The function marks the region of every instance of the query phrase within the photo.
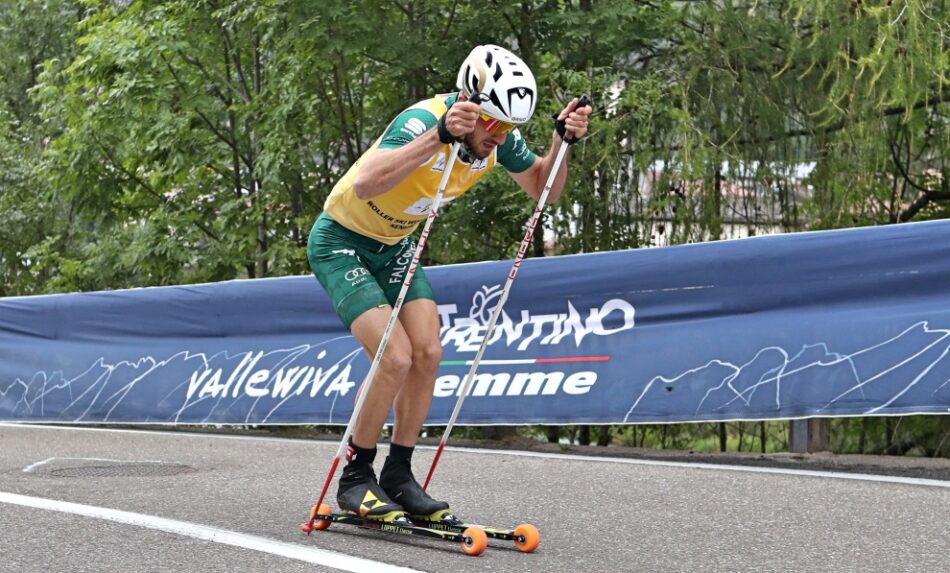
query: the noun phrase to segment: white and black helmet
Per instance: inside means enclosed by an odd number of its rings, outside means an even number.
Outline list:
[[[522,124],[530,119],[535,109],[537,97],[537,92],[535,79],[530,69],[518,56],[503,48],[493,45],[476,46],[467,57],[459,70],[457,86],[466,97],[470,97],[473,93],[482,93],[487,99],[481,103],[482,112],[495,119],[512,124]]]

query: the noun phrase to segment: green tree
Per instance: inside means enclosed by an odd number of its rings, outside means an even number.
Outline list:
[[[816,190],[813,218],[822,227],[902,222],[944,209],[948,199],[946,150],[950,139],[947,118],[947,103],[950,99],[950,41],[946,3],[909,0],[901,2],[851,2],[849,6],[795,2],[789,14],[796,33],[790,56],[802,69],[794,75],[819,89],[824,101],[813,109],[815,146],[819,160],[812,182]]]
[[[89,229],[81,256],[96,272],[64,278],[64,283],[83,289],[214,280],[282,274],[300,269],[303,217],[314,208],[306,191],[321,173],[313,159],[311,139],[316,96],[301,89],[301,76],[312,74],[313,60],[293,43],[302,35],[301,26],[289,27],[284,3],[228,2],[136,2],[127,6],[93,2],[80,28],[80,51],[67,68],[46,73],[38,91],[45,118],[63,125],[47,152],[54,186],[79,204]]]
[[[46,277],[38,258],[48,245],[66,248],[59,239],[63,227],[72,223],[73,207],[50,187],[42,161],[47,131],[37,114],[37,105],[30,96],[46,61],[51,66],[71,58],[73,30],[84,12],[78,2],[52,1],[40,4],[27,0],[0,3],[0,31],[5,39],[0,45],[0,296],[42,292]]]

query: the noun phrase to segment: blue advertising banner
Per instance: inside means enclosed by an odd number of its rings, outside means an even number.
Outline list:
[[[524,262],[460,416],[461,424],[646,423],[950,412],[950,222],[939,222],[774,236],[673,247],[534,259]],[[119,291],[0,299],[0,421],[126,423],[345,424],[351,414],[355,391],[370,362],[333,312],[329,300],[312,276]],[[512,263],[503,261],[426,269],[438,297],[444,353],[428,424],[446,423]]]

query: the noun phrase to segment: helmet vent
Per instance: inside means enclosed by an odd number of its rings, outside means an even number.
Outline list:
[[[489,97],[491,102],[498,108],[507,111],[507,109],[502,103],[498,97],[496,91],[492,90]]]

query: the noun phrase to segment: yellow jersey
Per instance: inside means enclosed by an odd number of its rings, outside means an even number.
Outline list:
[[[353,184],[365,158],[379,149],[395,148],[405,144],[435,127],[438,120],[456,100],[456,94],[438,96],[416,103],[396,117],[386,130],[335,185],[324,205],[324,210],[337,222],[348,229],[386,244],[393,245],[412,233],[427,216],[447,165],[451,148],[448,144],[442,146],[426,161],[390,190],[367,200],[359,199],[353,189]],[[526,146],[519,132],[516,128],[508,136],[504,144],[498,147],[486,158],[459,159],[455,161],[447,182],[442,201],[443,205],[462,195],[499,162],[511,172],[520,172],[532,165],[536,157]]]

